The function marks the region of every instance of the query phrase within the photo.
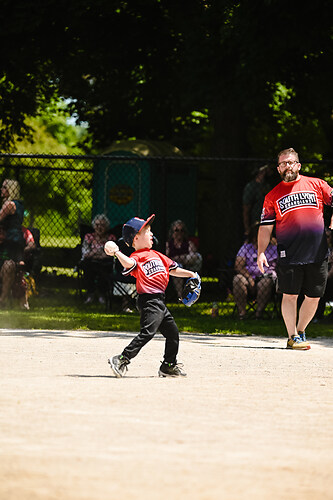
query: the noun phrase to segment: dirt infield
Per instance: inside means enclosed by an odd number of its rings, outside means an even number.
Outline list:
[[[106,361],[111,354],[118,354],[134,335],[126,333],[0,330],[1,409],[0,424],[0,500],[102,500],[114,498],[129,500],[190,500],[333,499],[333,340],[315,339],[309,352],[296,352],[285,349],[286,339],[182,334],[179,360],[183,361],[188,375],[186,379],[161,379],[156,376],[164,345],[163,339],[157,335],[132,362],[127,377],[123,379],[114,379]]]

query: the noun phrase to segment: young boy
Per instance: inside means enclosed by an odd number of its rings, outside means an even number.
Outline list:
[[[122,253],[114,242],[106,244],[105,253],[116,256],[125,269],[123,275],[130,274],[136,278],[136,284],[138,295],[138,307],[140,311],[140,332],[120,354],[109,359],[108,361],[116,377],[123,377],[127,370],[127,366],[132,358],[136,356],[144,345],[152,339],[158,329],[165,338],[165,346],[164,359],[158,371],[159,377],[176,377],[187,376],[176,360],[179,346],[179,332],[174,319],[165,304],[165,292],[169,279],[169,275],[187,278],[198,278],[197,273],[178,267],[178,264],[159,252],[152,250],[153,240],[153,234],[150,227],[156,215],[152,215],[146,220],[134,217],[123,225],[122,235],[127,245],[133,247],[135,251],[128,257]]]

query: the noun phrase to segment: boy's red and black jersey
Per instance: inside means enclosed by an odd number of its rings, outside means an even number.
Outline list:
[[[132,253],[130,256],[135,262],[132,267],[123,271],[124,276],[130,274],[136,278],[136,286],[138,294],[149,293],[147,294],[164,293],[167,287],[169,280],[169,271],[178,267],[178,264],[163,254],[154,250],[148,249],[142,249]]]
[[[323,206],[328,205],[332,206],[332,198],[333,190],[326,182],[318,178],[300,176],[300,179],[293,182],[281,182],[266,195],[261,216],[261,225],[276,224],[276,235],[278,244],[279,264],[292,265],[305,264],[319,262],[326,258],[328,250],[324,227]]]

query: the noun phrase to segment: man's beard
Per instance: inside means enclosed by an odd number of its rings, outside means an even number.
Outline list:
[[[298,176],[298,172],[292,171],[286,171],[280,174],[280,175],[283,181],[287,182],[291,182],[295,180],[296,180],[297,176]]]

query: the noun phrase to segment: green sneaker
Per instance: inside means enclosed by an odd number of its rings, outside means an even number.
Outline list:
[[[308,350],[311,348],[310,344],[306,341],[302,341],[300,336],[298,335],[293,335],[287,342],[287,349],[302,350]]]
[[[116,376],[118,378],[119,378],[123,377],[126,373],[128,369],[127,366],[130,362],[125,356],[121,355],[118,355],[108,359],[108,363],[110,364],[111,368]]]
[[[158,375],[161,377],[186,377],[187,375],[183,370],[181,364],[176,363],[172,363],[162,362],[162,363],[159,369]]]

